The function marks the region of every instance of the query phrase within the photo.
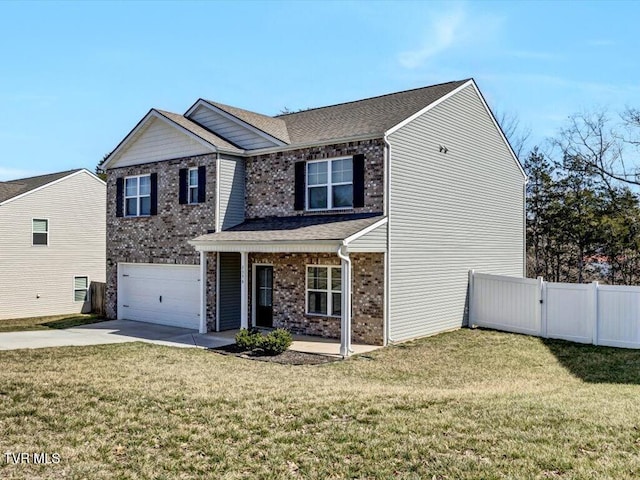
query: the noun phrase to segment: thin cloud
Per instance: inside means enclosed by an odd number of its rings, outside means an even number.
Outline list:
[[[597,47],[604,47],[615,46],[615,42],[611,40],[607,39],[595,39],[587,42],[586,42],[588,46]]]
[[[552,53],[546,52],[540,52],[520,50],[514,50],[506,52],[508,56],[522,59],[537,60],[558,60],[562,58],[560,55]]]
[[[455,48],[477,42],[479,38],[485,38],[494,31],[500,29],[501,20],[496,17],[487,15],[470,15],[462,6],[458,6],[454,9],[432,16],[426,28],[426,34],[418,48],[400,53],[397,58],[400,65],[408,69],[415,69],[422,66],[435,57]]]

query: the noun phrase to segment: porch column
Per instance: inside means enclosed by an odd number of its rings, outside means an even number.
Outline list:
[[[207,332],[207,255],[205,251],[200,251],[200,316],[199,333],[203,334]]]
[[[249,324],[248,319],[248,256],[248,252],[241,252],[241,323],[240,321],[241,327],[247,329]]]
[[[338,255],[341,259],[341,295],[342,299],[341,306],[341,334],[340,355],[344,357],[349,356],[351,352],[351,261],[347,253],[346,256],[340,248]]]

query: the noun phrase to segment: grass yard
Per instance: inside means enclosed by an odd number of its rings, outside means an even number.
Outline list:
[[[23,318],[4,320],[0,320],[0,333],[5,332],[39,330],[71,328],[76,326],[99,322],[105,319],[93,314],[69,314],[63,315]]]
[[[640,478],[640,352],[580,345],[480,330],[462,330],[375,352],[365,357],[318,366],[286,366],[247,360],[195,349],[175,349],[141,343],[0,352],[0,478],[175,479],[183,478],[428,479]],[[15,464],[5,459],[4,452],[59,453],[61,463],[44,465]]]

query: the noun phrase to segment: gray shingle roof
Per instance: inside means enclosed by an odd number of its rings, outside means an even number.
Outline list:
[[[357,101],[313,109],[282,115],[275,117],[283,120],[286,124],[292,144],[302,144],[369,134],[381,134],[442,97],[469,80],[462,80],[389,94]]]
[[[210,104],[243,121],[255,127],[273,137],[287,144],[291,143],[285,122],[281,119],[276,117],[271,117],[235,107],[212,101],[206,100]]]
[[[217,147],[230,151],[234,151],[240,153],[244,151],[242,149],[223,138],[187,118],[182,115],[157,109],[154,109],[155,111],[184,128],[209,143]]]
[[[210,243],[223,242],[254,242],[303,241],[342,240],[362,230],[383,218],[382,213],[372,213],[370,214],[349,214],[283,217],[272,217],[260,219],[252,219],[225,231],[203,235],[194,239],[195,242],[206,242]]]
[[[83,169],[76,169],[55,173],[8,181],[4,182],[0,182],[0,203],[33,190],[60,179],[79,171]]]

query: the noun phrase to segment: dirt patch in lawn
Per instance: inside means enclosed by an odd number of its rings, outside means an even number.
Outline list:
[[[232,355],[241,358],[265,362],[269,362],[288,365],[315,365],[324,364],[341,360],[341,358],[317,354],[301,352],[291,350],[287,350],[279,355],[265,355],[258,353],[245,350],[236,344],[226,346],[208,349],[211,351],[225,355]]]

